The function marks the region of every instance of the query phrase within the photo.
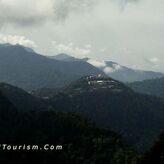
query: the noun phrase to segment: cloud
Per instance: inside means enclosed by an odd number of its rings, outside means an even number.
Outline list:
[[[99,1],[97,0],[0,0],[0,24],[2,25],[6,23],[7,24],[11,24],[25,26],[35,25],[39,25],[44,23],[48,21],[63,21],[67,19],[72,13],[82,13],[82,15],[85,11],[89,12],[88,11],[92,10],[93,7],[99,4],[108,1],[106,0]],[[139,0],[108,0],[109,4],[111,2],[118,2],[119,6],[124,6],[128,3],[131,2],[135,2]]]
[[[125,8],[127,4],[137,2],[141,1],[139,0],[112,0],[118,2],[122,9],[124,9]]]
[[[151,58],[146,58],[144,59],[145,63],[149,65],[150,67],[154,68],[158,68],[160,64],[160,61],[158,57],[149,57]]]
[[[114,68],[110,67],[105,67],[104,70],[105,73],[108,74],[112,73],[116,70]]]
[[[118,64],[113,64],[113,68],[116,70],[118,70],[123,69],[121,68],[123,67]]]
[[[54,5],[54,16],[55,20],[65,20],[71,13],[76,12],[83,12],[87,10],[89,8],[94,6],[94,4],[98,1],[96,0],[59,0],[61,1],[57,0],[54,0],[53,7]]]
[[[89,59],[87,62],[96,67],[101,68],[106,66],[106,65],[105,61],[100,61],[92,59]]]
[[[68,17],[70,13],[75,12],[83,11],[87,9],[95,1],[91,0],[41,0],[0,0],[0,24],[2,25],[6,23],[12,24],[25,26],[42,24],[43,23],[50,20],[56,20],[54,21],[64,20]]]
[[[114,72],[122,68],[120,65],[115,64],[114,63],[112,67],[107,66],[105,61],[100,61],[92,59],[89,59],[87,62],[96,67],[99,68],[103,69],[106,74],[109,74]]]
[[[92,59],[89,59],[87,62],[96,67],[99,68],[103,69],[106,74],[109,74],[119,70],[122,69],[122,68],[123,67],[118,64],[114,64],[113,62],[112,66],[108,66],[105,61],[96,60]]]
[[[159,65],[159,58],[157,57],[152,57],[148,59],[147,58],[147,62],[154,67],[158,67]]]
[[[37,47],[35,43],[35,42],[32,41],[32,40],[25,38],[27,37],[22,36],[12,35],[8,35],[0,34],[0,43],[9,43],[13,45],[17,44],[27,47],[36,48]]]
[[[107,74],[109,74],[119,70],[122,69],[122,68],[123,67],[118,64],[114,64],[110,67],[108,67],[108,66],[104,68],[104,72]]]
[[[27,26],[29,25],[40,24],[44,22],[50,18],[53,12],[53,9],[52,0],[34,0],[36,1],[30,0],[0,0],[0,24],[2,25],[6,23],[14,24],[19,25]]]
[[[0,0],[0,25],[5,25],[1,29],[1,33],[12,34],[19,36],[27,36],[33,40],[35,40],[39,46],[39,52],[46,54],[53,54],[62,50],[73,53],[78,52],[78,54],[88,54],[88,57],[117,62],[130,67],[134,65],[140,66],[140,69],[164,71],[164,64],[163,47],[164,37],[160,37],[164,35],[164,23],[163,19],[164,9],[164,0],[85,0]],[[161,67],[153,67],[152,58],[154,56],[161,60],[157,64]],[[56,41],[58,45],[52,46],[51,41],[54,40]],[[84,46],[89,42],[92,46]],[[73,45],[70,44],[72,41]]]
[[[157,64],[159,61],[160,60],[156,57],[153,57],[149,59],[149,62],[154,63],[152,64]]]
[[[81,58],[85,57],[90,54],[91,50],[91,45],[85,45],[84,48],[79,47],[72,43],[66,44],[57,44],[54,40],[52,43],[54,51],[57,53],[64,53],[77,57],[81,57]]]

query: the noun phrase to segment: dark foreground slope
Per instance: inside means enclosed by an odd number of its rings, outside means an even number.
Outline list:
[[[33,90],[44,87],[49,87],[54,88],[61,87],[79,78],[88,74],[92,74],[95,75],[100,74],[104,74],[103,72],[91,65],[87,63],[82,61],[68,62],[59,61],[47,58],[47,57],[38,54],[33,51],[29,51],[26,47],[23,47],[19,45],[14,45],[14,46],[7,44],[3,45],[0,45],[0,81],[14,85],[29,91],[29,90]]]
[[[51,163],[62,164],[60,163],[75,164],[88,164],[92,163],[97,164],[102,163],[106,164],[111,163],[115,163],[119,160],[121,163],[125,163],[125,159],[128,159],[128,162],[136,161],[136,154],[123,143],[121,137],[117,134],[109,130],[97,128],[95,125],[85,119],[83,119],[77,115],[73,114],[57,113],[53,111],[31,112],[25,112],[15,109],[14,105],[5,97],[0,93],[0,160],[1,163],[22,163],[26,164],[33,163],[45,163],[43,164]],[[62,145],[62,150],[56,150],[57,145]],[[25,145],[24,147],[18,148],[19,145]],[[54,148],[50,151],[50,146]],[[33,145],[36,145],[34,150]],[[47,145],[45,151],[45,144]]]
[[[0,92],[0,142],[2,142],[2,140],[3,140],[5,136],[2,134],[10,134],[12,131],[12,127],[11,129],[13,122],[14,124],[14,119],[17,114],[17,111],[12,103]]]
[[[87,76],[67,87],[53,97],[51,100],[55,108],[61,111],[74,112],[79,113],[84,116],[90,118],[95,121],[98,125],[102,127],[111,128],[121,134],[126,138],[128,142],[134,145],[141,151],[147,150],[154,141],[158,135],[164,128],[164,103],[162,99],[133,92],[133,91],[121,83],[112,79],[108,78],[103,78],[91,77]]]
[[[37,111],[46,110],[50,109],[50,108],[49,104],[45,101],[39,98],[37,98],[33,96],[25,91],[17,87],[13,86],[9,84],[4,83],[0,83],[0,92],[15,106],[18,110],[25,111]]]
[[[164,162],[164,132],[162,133],[161,134],[159,138],[155,143],[151,149],[146,153],[145,154],[141,159],[141,162],[139,164],[163,164]]]

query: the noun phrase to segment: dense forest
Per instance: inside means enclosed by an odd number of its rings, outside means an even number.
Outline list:
[[[137,92],[144,93],[144,94],[153,95],[161,97],[164,97],[164,78],[158,78],[156,79],[146,80],[139,82],[137,82],[129,83],[128,86]]]
[[[4,96],[0,95],[0,126],[1,132],[0,139],[1,143],[0,156],[0,161],[5,163],[13,161],[19,163],[31,163],[35,162],[40,163],[45,163],[49,162],[74,164],[79,163],[84,164],[96,163],[94,164],[104,163],[119,164],[127,162],[131,164],[133,160],[134,162],[137,160],[137,156],[136,152],[126,145],[123,141],[120,135],[107,129],[97,128],[90,120],[83,119],[79,116],[72,113],[61,113],[53,111],[27,112],[22,112],[17,110]],[[14,151],[2,150],[2,143],[10,145],[23,144],[33,144],[38,145],[42,148],[44,144],[57,145],[63,145],[63,150],[43,151],[45,150],[40,151],[28,150],[24,151],[18,150]]]
[[[153,147],[146,153],[145,153],[143,157],[141,157],[140,162],[140,164],[155,164],[153,163],[159,164],[163,164],[164,162],[164,132],[162,133],[161,134],[159,138],[155,143]]]

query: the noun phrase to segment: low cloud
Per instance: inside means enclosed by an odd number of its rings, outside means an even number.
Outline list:
[[[114,63],[110,66],[109,67],[105,61],[96,60],[92,59],[89,59],[87,62],[96,67],[99,68],[103,69],[106,74],[109,74],[119,70],[122,69],[122,68],[123,67],[118,64],[114,64]]]
[[[111,67],[105,67],[104,70],[105,73],[108,74],[112,73],[116,70]]]
[[[9,43],[13,45],[17,44],[27,47],[36,48],[37,46],[34,41],[31,40],[23,36],[12,35],[8,35],[0,34],[0,42],[1,44],[5,43]]]
[[[160,64],[160,59],[157,57],[149,57],[151,58],[147,58],[144,60],[146,64],[147,64],[154,69],[154,68],[158,68]]]
[[[154,63],[152,64],[157,64],[159,61],[160,60],[156,57],[153,57],[149,59],[149,62]]]
[[[154,67],[158,67],[159,65],[159,58],[155,57],[150,58],[148,60],[149,64],[150,64]]]
[[[104,72],[107,74],[109,74],[119,70],[122,69],[122,68],[123,67],[118,64],[114,64],[110,67],[108,67],[108,66],[104,68]]]
[[[96,67],[101,68],[105,67],[106,65],[105,61],[100,61],[92,59],[89,59],[87,62]]]

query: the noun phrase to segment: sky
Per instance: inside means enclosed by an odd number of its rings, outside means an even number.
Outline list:
[[[19,44],[33,48],[37,52],[46,55],[55,55],[59,53],[65,53],[80,58],[87,57],[101,61],[108,60],[113,61],[132,68],[164,72],[164,1],[162,0],[0,0],[0,43],[4,43]]]

